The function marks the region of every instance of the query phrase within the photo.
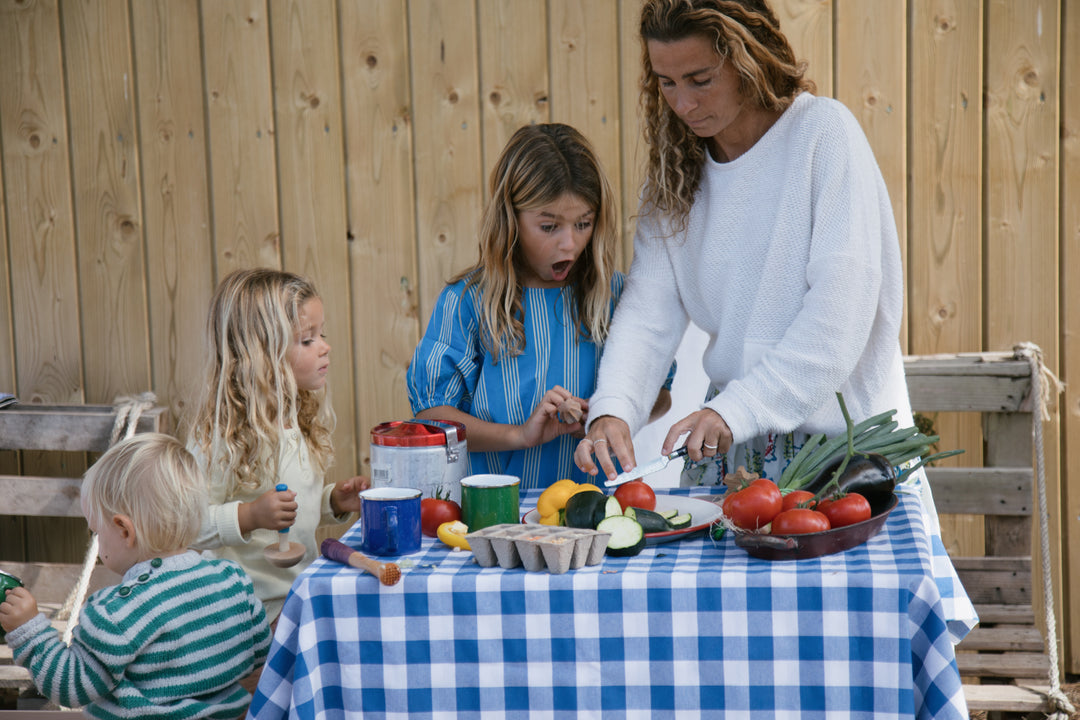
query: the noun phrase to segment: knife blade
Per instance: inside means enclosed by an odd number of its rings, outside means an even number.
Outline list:
[[[622,473],[612,480],[605,481],[605,487],[611,487],[623,484],[630,481],[639,479],[649,474],[657,472],[664,469],[672,460],[686,456],[688,452],[688,448],[685,445],[667,455],[663,455],[648,463],[637,467],[635,469]]]

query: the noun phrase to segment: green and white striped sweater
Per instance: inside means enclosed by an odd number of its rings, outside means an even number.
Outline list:
[[[6,635],[16,661],[29,670],[40,693],[64,707],[84,707],[84,713],[96,718],[236,718],[246,709],[251,696],[238,682],[266,661],[271,636],[262,603],[254,596],[252,582],[239,566],[229,561],[204,558],[192,550],[182,554],[138,563],[125,573],[121,584],[93,593],[83,607],[69,647],[65,646],[46,618],[41,614]]]

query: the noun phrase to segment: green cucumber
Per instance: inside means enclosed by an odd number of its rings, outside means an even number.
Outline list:
[[[596,529],[610,535],[606,551],[608,555],[616,557],[632,556],[640,553],[646,544],[644,531],[641,525],[635,520],[620,514],[606,517],[597,525]]]
[[[679,514],[679,510],[672,508],[674,509],[670,509],[660,510],[656,512],[667,520],[670,520],[674,517]]]
[[[668,520],[656,512],[640,508],[627,508],[627,516],[630,510],[634,510],[634,516],[637,521],[643,528],[646,534],[652,533],[667,532],[673,529]]]
[[[605,506],[605,517],[623,516],[623,511],[620,501],[613,495],[607,498]]]
[[[677,515],[668,521],[672,530],[679,530],[689,528],[692,523],[692,516],[688,512],[683,514]]]

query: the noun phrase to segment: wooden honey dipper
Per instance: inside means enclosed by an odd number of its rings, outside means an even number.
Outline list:
[[[321,544],[321,554],[328,559],[366,571],[378,578],[383,585],[392,586],[400,580],[401,574],[399,567],[393,563],[382,563],[366,556],[334,538],[326,538]]]
[[[264,556],[268,562],[277,567],[282,568],[290,567],[300,562],[306,553],[306,547],[302,544],[288,541],[289,528],[284,528],[278,532],[279,541],[264,548]],[[275,488],[279,493],[288,490],[287,485],[279,483]]]

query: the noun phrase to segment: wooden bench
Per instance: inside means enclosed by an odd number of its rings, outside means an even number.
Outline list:
[[[68,451],[88,453],[102,453],[109,447],[116,416],[110,405],[51,405],[19,404],[0,410],[0,450]],[[0,497],[5,498],[0,508],[0,515],[31,517],[82,517],[80,502],[81,477],[46,477],[0,474]],[[0,555],[0,569],[19,578],[34,594],[43,611],[56,613],[77,583],[82,567],[82,563],[39,563],[29,559],[17,560]],[[5,644],[0,644],[0,689],[29,689],[32,685],[28,672],[12,663],[11,649]],[[168,416],[166,407],[154,407],[140,413],[134,432],[168,432]],[[118,583],[120,578],[98,563],[91,578],[90,591]],[[67,621],[56,621],[54,625],[63,628]]]
[[[1043,635],[1036,625],[1032,602],[1032,521],[1035,505],[1032,441],[1031,372],[1028,362],[1008,354],[985,354],[952,356],[914,356],[904,359],[912,407],[919,412],[980,412],[984,442],[984,467],[933,467],[926,469],[939,513],[982,515],[985,529],[985,557],[952,557],[953,563],[979,615],[980,623],[957,647],[957,661],[970,711],[1017,712],[1051,711],[1045,695],[1049,666]]]

